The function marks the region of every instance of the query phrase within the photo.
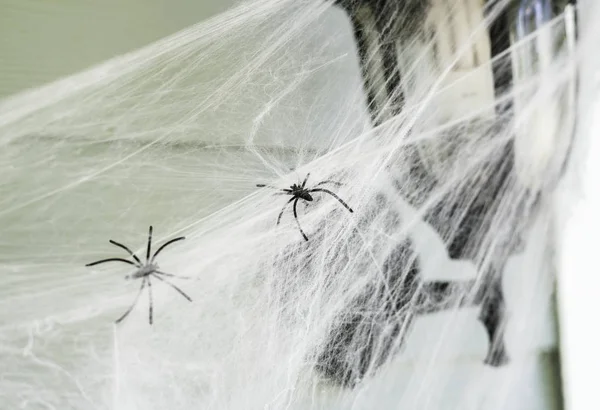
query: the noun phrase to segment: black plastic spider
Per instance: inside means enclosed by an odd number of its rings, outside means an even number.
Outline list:
[[[125,250],[133,257],[134,261],[121,258],[108,258],[84,265],[89,267],[107,262],[123,262],[135,266],[139,269],[132,274],[125,277],[127,279],[142,279],[142,284],[134,301],[127,311],[122,316],[116,320],[117,324],[127,317],[135,306],[142,292],[147,284],[149,293],[149,322],[152,326],[153,320],[153,312],[152,289],[150,278],[151,276],[169,285],[189,301],[193,301],[189,296],[176,286],[163,277],[163,276],[190,279],[186,277],[179,276],[159,271],[159,266],[154,261],[158,254],[169,245],[175,242],[186,239],[183,237],[179,237],[169,240],[158,248],[154,254],[150,258],[151,248],[153,227],[150,225],[147,247],[146,260],[143,264],[140,259],[126,246],[113,240],[109,240],[110,243],[119,247]]]
[[[279,215],[277,221],[277,225],[278,225],[287,206],[293,201],[293,213],[299,229],[304,239],[308,242],[308,238],[301,227],[297,215],[297,204],[300,199],[302,199],[309,202],[314,200],[310,193],[319,192],[323,192],[332,196],[336,199],[351,213],[354,211],[340,198],[330,190],[322,188],[313,188],[309,189],[305,187],[310,174],[309,172],[301,185],[294,184],[288,189],[282,189],[264,184],[257,184],[257,187],[267,187],[279,190],[278,194],[285,195],[290,195],[292,196],[284,206]],[[339,182],[330,180],[326,180],[315,185],[315,187],[328,183],[340,186],[343,185]]]

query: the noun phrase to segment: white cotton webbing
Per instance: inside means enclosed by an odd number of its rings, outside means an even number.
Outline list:
[[[242,4],[206,22],[87,71],[0,102],[0,224],[3,234],[0,243],[0,364],[0,408],[189,409],[380,409],[395,408],[462,409],[547,408],[553,400],[541,376],[551,367],[538,353],[555,349],[555,335],[550,316],[554,281],[550,239],[554,189],[565,165],[572,134],[574,108],[568,104],[575,76],[599,35],[594,29],[583,33],[575,46],[565,46],[569,22],[562,13],[491,62],[482,35],[507,4],[500,1],[465,34],[463,14],[434,10],[435,19],[445,19],[440,32],[462,39],[457,48],[444,49],[431,31],[417,29],[398,51],[403,63],[406,106],[373,129],[351,26],[344,11],[326,2],[262,0]],[[130,315],[117,326],[113,322],[131,306],[140,283],[123,279],[132,272],[128,264],[85,267],[86,262],[129,255],[107,241],[112,238],[144,256],[149,224],[154,226],[154,247],[183,234],[187,239],[169,247],[156,259],[162,271],[191,278],[172,281],[194,300],[190,302],[158,280],[152,283],[154,324],[148,325],[149,294],[143,293]],[[490,348],[485,330],[478,320],[481,306],[457,307],[464,301],[467,285],[483,280],[499,260],[505,260],[503,285],[507,314],[505,340],[510,362],[502,367],[484,366]],[[511,72],[510,58],[549,40],[557,45],[541,69],[514,76],[518,80],[495,96],[489,74],[495,66]],[[304,241],[290,205],[277,226],[277,216],[288,199],[257,183],[285,188],[303,181],[309,172],[307,188],[329,179],[343,184],[324,185],[353,209],[351,214],[334,196],[316,191],[313,201],[297,203],[298,222],[310,240]],[[466,260],[449,260],[449,245],[464,231],[459,222],[477,206],[490,203],[494,204],[471,231]],[[341,385],[343,377],[326,377],[334,366],[323,357],[338,354],[332,340],[349,334],[339,358],[352,377],[364,371],[367,376],[351,387]],[[499,182],[507,167],[508,146],[519,147],[515,155],[521,171]],[[477,99],[460,93],[474,83],[487,87]],[[449,282],[444,301],[436,300],[435,285]],[[392,112],[396,103],[382,94],[377,101]],[[449,10],[466,5],[448,0]],[[354,332],[338,330],[351,321]],[[370,356],[361,355],[361,346],[369,346]],[[419,293],[426,284],[432,292]]]

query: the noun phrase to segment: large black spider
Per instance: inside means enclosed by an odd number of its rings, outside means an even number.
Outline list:
[[[187,277],[179,276],[160,271],[158,266],[154,261],[158,254],[169,245],[178,241],[186,239],[183,237],[177,237],[166,242],[158,248],[154,254],[150,258],[151,248],[153,227],[150,225],[147,245],[146,260],[144,264],[127,246],[112,240],[108,242],[125,250],[133,257],[134,261],[121,258],[108,258],[84,265],[89,267],[107,262],[123,262],[137,267],[138,269],[133,273],[124,277],[127,279],[142,279],[142,284],[134,301],[127,311],[120,317],[116,321],[117,324],[127,317],[135,306],[142,292],[147,284],[149,293],[149,322],[152,326],[153,320],[153,312],[152,289],[150,278],[151,276],[169,285],[189,301],[193,301],[189,296],[176,286],[163,277],[174,277],[188,279]]]
[[[330,190],[322,188],[316,188],[316,187],[329,183],[340,186],[343,185],[339,182],[330,180],[322,181],[315,185],[315,187],[310,189],[306,188],[306,184],[310,174],[309,172],[301,185],[294,184],[287,189],[282,189],[264,184],[257,184],[257,187],[267,187],[279,190],[278,194],[285,195],[290,195],[292,196],[284,206],[279,215],[277,221],[278,226],[285,210],[290,203],[293,202],[293,213],[299,229],[304,239],[308,242],[308,238],[301,227],[297,215],[297,204],[300,199],[310,202],[314,200],[310,193],[319,192],[323,192],[332,196],[336,199],[351,213],[354,211],[340,198]]]

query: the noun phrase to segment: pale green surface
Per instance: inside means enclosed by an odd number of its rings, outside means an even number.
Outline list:
[[[131,51],[176,32],[225,10],[233,4],[233,0],[208,1],[204,0],[0,0],[0,99],[25,89],[35,87],[76,72],[126,52]]]
[[[108,171],[87,181],[82,176],[111,165],[137,148],[123,144],[66,144],[58,149],[56,140],[39,139],[36,143],[30,140],[18,143],[24,151],[11,159],[15,171],[5,173],[1,189],[0,222],[4,236],[0,244],[0,264],[6,267],[2,280],[13,285],[0,289],[0,301],[10,297],[13,309],[20,310],[19,320],[35,320],[42,306],[52,307],[59,300],[60,310],[80,307],[84,302],[61,287],[77,284],[78,292],[96,294],[94,287],[106,285],[116,290],[123,288],[121,279],[95,275],[82,265],[94,260],[120,254],[119,250],[108,243],[111,238],[137,249],[143,248],[149,224],[155,226],[156,241],[191,224],[230,203],[252,192],[257,181],[240,177],[236,172],[236,162],[242,158],[248,167],[254,162],[250,156],[186,148],[153,147],[113,167]],[[33,307],[27,298],[22,306],[11,295],[42,292]],[[10,323],[10,309],[6,305],[0,312],[0,323]],[[26,163],[37,163],[36,173],[23,173]],[[23,277],[36,277],[36,281],[22,281]]]

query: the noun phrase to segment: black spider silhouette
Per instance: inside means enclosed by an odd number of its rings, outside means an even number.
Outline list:
[[[110,243],[125,250],[133,257],[134,261],[121,258],[110,258],[97,261],[84,265],[89,267],[107,262],[123,262],[137,267],[138,269],[133,273],[124,277],[127,279],[142,279],[142,284],[134,301],[127,311],[120,317],[116,321],[117,324],[127,317],[135,306],[142,292],[147,284],[149,295],[149,322],[152,326],[153,320],[153,312],[152,289],[150,278],[151,276],[169,285],[189,301],[193,301],[189,296],[176,286],[163,277],[174,277],[188,279],[188,277],[174,275],[160,271],[158,266],[154,261],[158,254],[169,245],[175,242],[180,241],[185,239],[185,237],[179,237],[169,240],[158,248],[154,254],[150,258],[153,227],[150,225],[147,245],[146,260],[144,264],[127,246],[109,239]]]
[[[340,198],[330,190],[322,188],[316,188],[317,187],[324,184],[329,183],[340,186],[343,185],[339,182],[329,180],[323,181],[315,185],[315,187],[310,189],[306,188],[306,184],[310,174],[309,172],[301,185],[294,184],[287,189],[282,189],[264,184],[257,184],[257,187],[267,187],[279,190],[278,194],[285,195],[290,195],[292,196],[284,206],[279,215],[277,221],[277,225],[279,224],[283,214],[288,205],[293,201],[293,213],[299,229],[304,239],[308,242],[308,238],[301,227],[297,215],[297,204],[300,199],[310,202],[314,200],[310,193],[319,192],[323,192],[332,196],[336,199],[351,213],[354,211]]]

